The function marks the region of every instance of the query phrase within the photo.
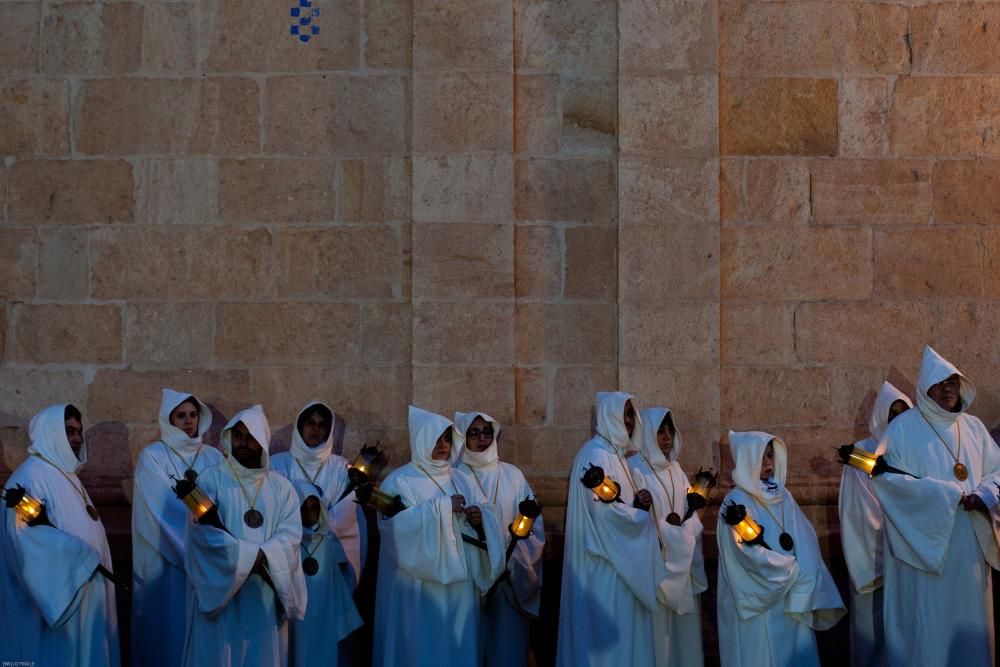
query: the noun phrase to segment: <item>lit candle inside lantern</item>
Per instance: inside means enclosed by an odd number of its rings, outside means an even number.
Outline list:
[[[4,499],[7,507],[14,510],[17,515],[30,525],[51,525],[44,516],[45,512],[45,504],[27,492],[22,485],[17,484],[14,489],[8,489],[4,495]]]
[[[510,532],[516,539],[523,539],[529,536],[536,518],[540,515],[541,509],[539,504],[533,499],[527,498],[519,504],[518,513],[509,527]]]
[[[387,457],[378,447],[379,442],[374,446],[364,446],[348,470],[350,480],[357,486],[376,481],[387,463]]]
[[[875,455],[861,448],[854,445],[843,445],[837,450],[842,463],[860,470],[871,476],[879,459]]]
[[[711,470],[699,470],[695,477],[695,482],[689,490],[689,492],[698,495],[706,504],[712,492],[715,488],[717,484],[717,479]]]
[[[753,545],[760,545],[766,548],[770,548],[763,539],[764,530],[750,515],[744,505],[740,505],[730,502],[724,509],[723,517],[726,523],[732,527],[737,534],[745,543]]]
[[[200,524],[209,525],[226,530],[219,517],[216,505],[195,483],[185,478],[179,480],[170,475],[176,482],[173,490],[177,496],[185,505]]]
[[[603,468],[589,464],[581,480],[585,487],[591,489],[600,500],[606,503],[619,502],[623,502],[620,498],[620,485],[609,477],[606,476]]]

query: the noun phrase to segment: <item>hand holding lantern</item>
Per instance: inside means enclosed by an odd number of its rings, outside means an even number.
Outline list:
[[[173,490],[177,496],[189,509],[197,522],[202,525],[212,526],[222,530],[226,529],[220,518],[217,506],[195,483],[186,478],[177,479],[171,475],[171,479],[175,479],[175,486]]]
[[[731,502],[724,506],[723,515],[724,521],[733,528],[739,537],[746,543],[752,545],[759,545],[770,550],[769,546],[764,540],[764,528],[754,521],[744,505]]]
[[[687,495],[687,508],[682,523],[689,519],[695,512],[702,509],[707,506],[709,498],[717,485],[717,477],[713,473],[711,469],[705,470],[699,468],[698,472],[695,476],[695,481]]]
[[[377,441],[374,446],[363,446],[354,462],[348,466],[349,484],[338,500],[338,502],[360,487],[371,485],[375,483],[388,463],[388,456],[377,447],[381,444]]]
[[[13,509],[17,515],[32,527],[42,525],[52,526],[47,516],[45,504],[28,493],[22,485],[16,484],[15,488],[7,489],[3,497],[8,509]]]

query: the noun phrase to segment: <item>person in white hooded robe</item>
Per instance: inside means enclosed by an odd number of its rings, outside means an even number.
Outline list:
[[[850,632],[850,647],[851,663],[858,667],[885,665],[882,580],[883,542],[882,530],[884,519],[868,474],[851,466],[843,465],[838,501],[842,545],[851,583]],[[912,407],[910,399],[886,380],[878,390],[869,421],[870,436],[853,444],[870,453],[874,453],[885,430],[896,417]]]
[[[686,511],[689,481],[678,460],[682,447],[681,436],[674,423],[669,408],[655,407],[642,410],[640,414],[644,426],[642,448],[639,453],[628,458],[636,485],[649,490],[652,495],[661,540],[664,546],[666,571],[666,603],[658,605],[654,618],[654,637],[656,644],[656,665],[681,667],[702,665],[704,661],[701,634],[700,595],[708,588],[702,551],[703,525],[697,513],[681,523]]]
[[[117,667],[120,663],[118,630],[111,556],[103,524],[77,473],[88,460],[80,413],[74,406],[62,404],[47,407],[30,419],[28,458],[14,471],[4,487],[7,493],[20,488],[44,503],[49,525],[29,525],[11,509],[4,508],[0,534],[0,613],[0,659],[6,664],[55,665],[94,665]]]
[[[339,644],[329,641],[333,636],[325,631],[332,626],[339,642],[359,625],[351,625],[357,612],[353,599],[353,592],[361,576],[363,531],[365,525],[361,506],[357,503],[353,492],[340,499],[349,484],[347,460],[333,452],[333,427],[337,417],[328,406],[318,401],[310,401],[297,415],[289,451],[274,455],[270,462],[271,469],[285,477],[298,488],[300,481],[308,484],[323,504],[324,529],[310,534],[323,536],[325,561],[335,559],[336,567],[323,572],[324,582],[320,583],[306,573],[310,604],[305,621],[292,625],[294,637],[293,664],[304,665],[304,655],[335,666],[338,661],[346,665],[350,661],[349,641]],[[335,569],[343,574],[346,586],[329,585],[328,576]],[[324,615],[339,610],[346,615],[341,619],[318,619],[313,615]],[[316,645],[307,650],[305,644],[312,640]],[[344,635],[338,633],[347,626],[352,626]],[[325,599],[332,594],[338,599]]]
[[[651,493],[634,482],[625,458],[627,453],[641,448],[644,426],[630,394],[619,392],[599,392],[596,397],[597,421],[595,436],[583,445],[575,458],[570,472],[556,664],[565,667],[593,666],[650,665],[655,663],[656,650],[653,634],[653,617],[667,592],[667,576]],[[620,488],[620,502],[602,503],[580,480],[590,465],[599,466]]]
[[[223,458],[217,449],[202,441],[212,422],[212,411],[193,395],[163,388],[159,413],[160,440],[149,445],[140,452],[134,478],[132,507],[133,575],[131,645],[132,664],[153,667],[176,667],[182,663],[186,625],[187,576],[184,567],[184,541],[186,525],[190,520],[190,511],[172,490],[178,480],[187,478],[195,480],[202,471],[219,463]]]
[[[975,386],[951,364],[929,347],[925,349],[917,384],[916,407],[895,419],[884,434],[878,448],[889,465],[910,474],[884,473],[873,478],[873,485],[885,517],[884,537],[887,548],[883,563],[885,638],[889,664],[978,666],[993,664],[993,615],[990,567],[998,568],[997,485],[1000,480],[1000,451],[981,420],[967,413],[976,396]]]
[[[398,665],[437,667],[472,667],[481,664],[479,635],[481,608],[480,598],[503,571],[505,544],[498,511],[483,496],[472,478],[453,468],[463,437],[446,417],[409,406],[411,462],[389,473],[380,490],[399,497],[407,508],[392,517],[381,516],[378,521],[381,538],[377,582],[373,664],[377,667],[394,667]],[[488,549],[483,550],[463,541],[462,535],[476,536],[475,526],[480,526]]]
[[[186,646],[184,664],[189,667],[285,666],[288,659],[288,620],[302,620],[307,605],[307,591],[298,553],[303,534],[297,492],[288,480],[268,469],[270,429],[262,408],[258,404],[237,414],[227,424],[220,435],[224,461],[200,474],[197,484],[216,504],[224,529],[189,521],[187,525],[185,561],[189,584]]]
[[[724,500],[717,524],[717,539],[719,552],[717,616],[721,666],[726,667],[804,667],[820,665],[815,630],[829,630],[845,613],[843,602],[821,555],[815,531],[785,486],[787,474],[787,448],[782,440],[766,432],[730,432],[727,437],[734,462],[733,487]],[[763,528],[765,545],[744,543],[724,520],[724,509],[731,503],[744,506],[752,519]]]
[[[507,566],[508,575],[503,577],[488,600],[484,600],[480,637],[483,645],[484,664],[488,666],[526,665],[529,657],[530,623],[539,613],[542,578],[542,558],[545,542],[544,522],[540,515],[535,521],[527,538],[518,540]],[[501,516],[500,524],[505,534],[505,550],[512,538],[509,528],[517,514],[520,502],[535,496],[522,472],[515,466],[499,459],[500,424],[487,414],[478,412],[458,413],[454,414],[456,430],[464,434],[464,443],[456,468],[471,477],[489,503],[496,506]]]

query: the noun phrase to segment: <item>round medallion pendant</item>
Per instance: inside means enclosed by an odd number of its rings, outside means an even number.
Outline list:
[[[788,533],[784,532],[779,536],[779,543],[782,548],[787,551],[791,551],[794,547],[794,541],[792,537]]]
[[[244,521],[246,525],[252,528],[259,528],[263,522],[263,517],[261,513],[255,509],[249,509],[244,515]]]
[[[681,523],[681,518],[676,512],[672,512],[668,514],[666,519],[667,523],[674,526],[680,526],[682,522]]]
[[[968,478],[968,471],[965,465],[960,462],[956,462],[953,467],[953,471],[956,478],[960,481],[966,481]]]
[[[313,576],[317,574],[319,570],[318,562],[315,558],[311,557],[307,557],[303,562],[303,570],[305,574],[309,576]]]
[[[97,510],[93,505],[87,504],[86,506],[86,510],[91,519],[95,521],[99,521],[99,516]]]

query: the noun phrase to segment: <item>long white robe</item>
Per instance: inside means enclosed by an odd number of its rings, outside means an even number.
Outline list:
[[[485,665],[502,667],[527,664],[529,655],[531,619],[538,618],[542,580],[542,558],[545,542],[544,520],[540,515],[535,521],[529,536],[517,542],[507,568],[511,575],[500,583],[491,599],[484,603],[480,634]],[[495,438],[486,452],[472,452],[465,446],[455,468],[471,477],[479,490],[500,511],[500,525],[504,529],[505,551],[512,539],[508,529],[518,512],[518,504],[527,498],[534,498],[534,493],[522,472],[515,466],[499,460],[497,440],[501,425],[485,413],[457,413],[455,417],[456,428],[464,433],[477,415],[493,424]]]
[[[656,521],[663,547],[666,572],[666,604],[660,603],[654,616],[654,637],[656,644],[656,665],[661,666],[692,667],[704,663],[701,632],[700,594],[708,588],[702,549],[703,526],[699,516],[694,514],[680,526],[671,525],[665,520],[672,511],[683,517],[687,506],[688,479],[677,460],[682,448],[682,441],[679,431],[675,434],[669,462],[656,445],[656,429],[670,411],[662,407],[641,410],[644,427],[643,450],[628,459],[636,485],[649,490],[652,495]]]
[[[601,393],[597,395],[597,435],[582,446],[575,459],[570,473],[556,664],[567,667],[590,666],[652,665],[655,661],[653,619],[665,591],[660,591],[667,578],[657,532],[652,513],[632,507],[636,490],[623,457],[625,448],[637,449],[641,445],[643,424],[638,414],[632,436],[628,435],[622,417],[624,404],[633,397],[627,393]],[[621,503],[604,503],[596,500],[595,494],[579,482],[590,464],[602,467],[607,475],[621,486]]]
[[[102,521],[94,521],[85,510],[85,502],[76,488],[83,488],[76,472],[86,460],[85,445],[79,461],[74,455],[65,434],[64,417],[65,404],[45,408],[30,421],[30,455],[8,479],[5,489],[13,489],[20,485],[33,496],[44,501],[51,526],[28,526],[11,510],[4,508],[0,534],[0,611],[3,615],[0,624],[0,661],[36,665],[95,665],[117,667],[120,663],[114,586],[96,570],[99,564],[112,571],[112,561]]]
[[[851,581],[850,634],[850,647],[851,663],[856,667],[885,665],[885,644],[882,608],[883,604],[882,577],[884,517],[869,476],[861,470],[845,465],[843,467],[838,499],[842,546]],[[878,392],[869,422],[870,437],[853,444],[873,454],[889,423],[889,413],[894,402],[900,400],[912,408],[911,400],[889,383],[885,381]]]
[[[433,462],[430,457],[435,441],[452,423],[447,418],[410,407],[411,463],[393,471],[381,486],[382,491],[400,496],[407,508],[393,517],[379,519],[381,542],[376,600],[373,664],[377,667],[402,665],[435,667],[479,665],[481,659],[479,645],[480,597],[503,571],[504,543],[498,512],[478,490],[475,481],[451,467],[460,446],[461,435],[455,432],[450,461]],[[464,516],[453,513],[451,496],[456,493],[466,496],[466,506],[477,505],[483,510],[483,524],[489,550],[484,551],[462,541],[461,534],[477,535]]]
[[[915,476],[887,473],[873,479],[875,491],[884,510],[887,556],[884,560],[885,628],[889,664],[936,666],[949,665],[993,665],[993,617],[990,566],[999,567],[997,540],[997,485],[1000,480],[1000,451],[980,419],[965,413],[975,397],[975,389],[965,376],[961,378],[962,413],[945,413],[926,393],[931,386],[959,372],[929,347],[925,351],[917,386],[916,407],[892,421],[879,446],[889,464]],[[962,494],[978,494],[992,511],[992,517],[978,511],[966,511],[958,505]],[[968,479],[962,483],[952,473],[960,429],[962,446],[960,460],[968,470]]]
[[[719,555],[717,616],[721,664],[725,667],[801,667],[820,664],[814,630],[827,630],[845,614],[842,600],[821,556],[816,533],[784,485],[787,463],[785,445],[780,439],[761,432],[730,433],[729,438],[735,464],[734,481],[737,485],[725,497],[723,507],[730,503],[743,504],[754,521],[764,528],[764,539],[770,548],[743,543],[720,513],[717,528]],[[775,451],[774,492],[768,492],[759,478],[763,451],[772,439]],[[779,537],[784,530],[795,540],[790,552],[780,546]]]
[[[192,395],[164,389],[159,416],[161,439],[144,448],[140,454],[134,476],[132,509],[133,577],[131,643],[132,664],[153,667],[176,667],[182,663],[186,628],[187,576],[184,567],[184,542],[186,525],[190,520],[190,511],[171,489],[189,466],[199,474],[222,461],[222,454],[213,447],[201,444],[202,437],[211,427],[212,414],[209,408],[199,401],[199,433],[197,438],[189,438],[180,430],[169,423],[169,414]]]
[[[273,456],[270,461],[271,469],[289,480],[300,492],[300,503],[303,499],[301,488],[307,487],[321,500],[324,528],[316,533],[305,531],[302,546],[304,555],[318,543],[318,552],[312,556],[320,561],[322,569],[317,575],[305,578],[309,594],[309,608],[304,619],[291,625],[293,665],[322,664],[335,666],[339,658],[347,656],[337,644],[361,624],[352,594],[361,576],[361,547],[364,522],[361,507],[357,504],[353,492],[339,501],[349,483],[347,460],[333,452],[332,427],[335,417],[329,407],[314,401],[304,407],[295,420],[297,426],[303,413],[316,405],[321,405],[330,413],[331,433],[323,443],[311,449],[303,440],[297,427],[293,430],[291,450]],[[334,572],[339,573],[341,581],[333,579]]]
[[[191,521],[187,525],[185,565],[189,577],[188,630],[184,663],[187,667],[287,665],[288,656],[288,619],[301,620],[306,610],[307,594],[299,557],[302,529],[298,498],[290,481],[268,470],[267,444],[271,434],[259,405],[235,415],[222,433],[223,450],[231,459],[203,472],[197,483],[207,495],[217,502],[221,519],[228,532]],[[231,455],[231,429],[241,420],[263,448],[261,468],[253,470],[244,469]],[[254,507],[264,516],[260,528],[250,528],[243,520],[249,506],[236,474],[252,499],[258,478],[264,479]],[[250,574],[259,549],[263,551],[274,590],[259,576]]]

